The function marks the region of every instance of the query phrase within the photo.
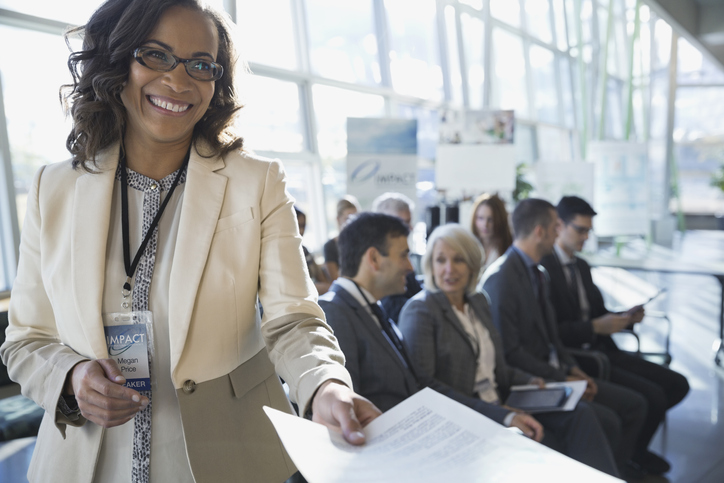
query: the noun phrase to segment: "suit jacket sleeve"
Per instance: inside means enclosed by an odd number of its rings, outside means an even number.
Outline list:
[[[431,388],[444,395],[472,409],[501,424],[510,411],[499,406],[487,403],[478,398],[467,396],[434,378],[436,362],[435,357],[436,352],[434,330],[435,320],[424,302],[416,299],[411,299],[404,307],[400,315],[399,327],[404,336],[404,341],[421,384]]]
[[[317,301],[316,289],[308,275],[293,207],[294,201],[286,190],[285,174],[279,162],[275,160],[269,164],[260,206],[261,232],[261,245],[258,294],[264,309],[264,314],[261,327],[270,358],[278,373],[289,385],[291,399],[297,403],[301,411],[305,413],[317,388],[326,380],[337,379],[352,387],[352,381],[344,365],[345,359]]]
[[[44,223],[41,206],[40,182],[45,168],[41,168],[35,175],[27,200],[27,211],[23,227],[17,278],[13,286],[9,315],[9,326],[6,332],[6,341],[0,349],[3,361],[8,367],[10,377],[21,385],[22,393],[34,401],[47,412],[54,416],[56,426],[64,436],[66,424],[81,425],[86,421],[82,416],[76,421],[69,420],[56,408],[68,373],[76,364],[87,359],[61,343],[53,310],[41,274],[41,233]]]
[[[346,360],[346,368],[349,372],[354,388],[361,388],[361,383],[358,340],[354,326],[348,321],[352,320],[352,314],[341,305],[324,300],[320,300],[320,305],[325,313],[327,321],[332,329]]]
[[[537,376],[558,381],[565,380],[566,374],[530,353],[521,341],[521,328],[520,323],[522,319],[521,308],[526,302],[521,300],[514,284],[503,278],[500,271],[492,274],[486,279],[483,287],[490,297],[491,303],[491,311],[494,323],[501,333],[506,359],[510,365]],[[535,303],[535,301],[529,301],[526,303]]]

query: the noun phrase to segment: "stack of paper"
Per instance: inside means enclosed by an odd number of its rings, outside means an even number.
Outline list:
[[[621,481],[584,465],[525,437],[514,433],[476,412],[430,389],[425,389],[396,406],[369,424],[365,429],[367,444],[357,447],[346,443],[340,435],[319,424],[266,407],[264,409],[274,425],[288,453],[300,471],[310,483],[359,483],[496,482],[541,481],[603,483]]]

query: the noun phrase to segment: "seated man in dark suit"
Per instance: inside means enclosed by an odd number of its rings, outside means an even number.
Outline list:
[[[352,377],[355,390],[369,399],[382,410],[386,411],[424,387],[429,387],[457,401],[506,426],[515,426],[537,441],[543,439],[543,427],[532,416],[485,402],[481,398],[465,395],[433,379],[417,369],[402,342],[402,335],[394,324],[387,318],[378,302],[383,296],[405,292],[405,275],[412,270],[408,257],[407,228],[398,218],[381,214],[363,213],[343,229],[338,240],[341,274],[327,293],[320,297],[319,302],[346,358],[346,366]],[[602,431],[595,420],[587,420],[588,413],[576,411],[570,422],[571,431],[585,431],[589,441],[583,443],[598,449],[602,455],[590,460],[600,463],[597,468],[615,474],[616,468],[609,450]]]
[[[641,477],[645,474],[638,466],[630,462],[647,410],[646,400],[639,393],[607,381],[595,380],[582,371],[563,345],[558,334],[555,313],[548,297],[549,286],[544,269],[538,265],[542,257],[552,252],[557,233],[557,215],[554,207],[547,200],[527,199],[520,202],[512,214],[514,244],[487,269],[480,284],[490,297],[493,322],[501,333],[507,362],[512,366],[548,380],[585,380],[589,383],[583,398],[590,401],[613,448],[621,473],[628,477]]]
[[[567,196],[562,198],[556,208],[559,219],[559,232],[553,252],[540,261],[550,275],[551,287],[551,300],[555,309],[561,341],[567,346],[577,348],[587,346],[606,354],[611,364],[610,381],[640,392],[648,401],[648,414],[636,444],[633,460],[652,473],[664,473],[671,469],[667,461],[647,449],[650,441],[669,408],[679,403],[689,391],[689,384],[684,376],[667,368],[621,351],[616,345],[610,335],[642,320],[644,313],[643,306],[636,306],[623,313],[612,313],[606,309],[601,293],[593,282],[590,267],[586,261],[575,256],[581,251],[591,229],[593,216],[597,214],[585,200],[574,196]]]
[[[374,200],[372,206],[372,211],[376,213],[381,213],[400,218],[410,231],[412,231],[412,215],[414,208],[414,203],[406,196],[400,193],[393,192],[389,192],[381,195]],[[414,271],[410,271],[406,278],[406,288],[404,294],[393,294],[382,298],[380,302],[388,317],[397,323],[401,309],[407,301],[422,290],[422,286],[418,281]]]

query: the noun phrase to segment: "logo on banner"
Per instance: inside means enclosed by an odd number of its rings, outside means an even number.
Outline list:
[[[350,176],[350,182],[357,184],[361,184],[374,178],[374,183],[381,186],[412,185],[416,184],[416,172],[410,172],[398,171],[380,173],[382,166],[382,161],[377,159],[372,159],[362,163],[353,170]]]
[[[352,172],[350,178],[352,182],[357,183],[362,183],[374,177],[381,168],[381,162],[378,160],[372,159],[361,164]]]

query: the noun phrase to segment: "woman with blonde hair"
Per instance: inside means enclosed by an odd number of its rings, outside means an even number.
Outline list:
[[[513,385],[528,384],[544,385],[542,379],[510,366],[505,362],[502,339],[493,324],[487,293],[476,290],[482,262],[482,252],[479,242],[460,224],[447,224],[436,228],[431,234],[423,261],[425,289],[407,302],[400,313],[399,328],[404,337],[405,346],[417,370],[469,397],[477,397],[491,404],[503,404]],[[574,411],[536,414],[536,419],[545,427],[545,436],[542,442],[581,462],[613,475],[618,475],[613,456],[602,429],[591,407],[581,401]]]
[[[471,231],[481,244],[484,250],[483,255],[482,272],[506,251],[512,244],[512,235],[509,225],[507,212],[504,201],[496,194],[493,195],[486,193],[481,195],[474,201],[470,226]]]

